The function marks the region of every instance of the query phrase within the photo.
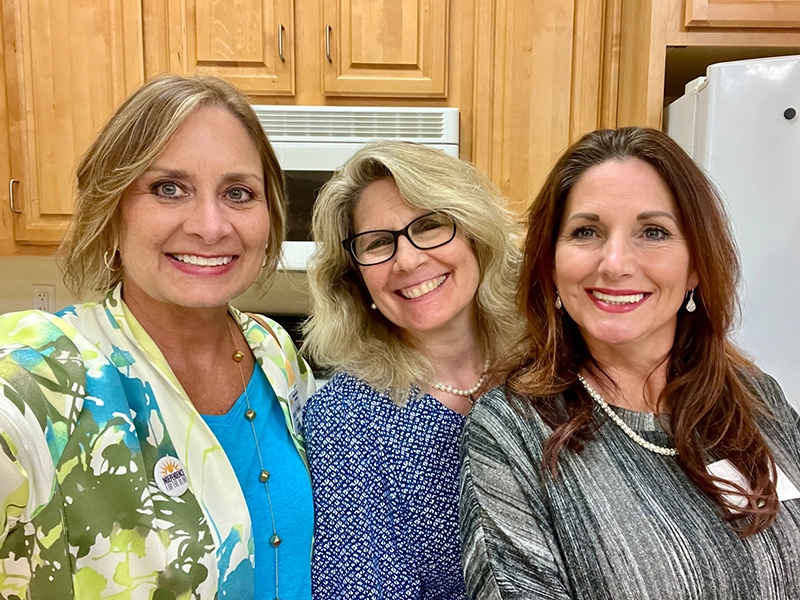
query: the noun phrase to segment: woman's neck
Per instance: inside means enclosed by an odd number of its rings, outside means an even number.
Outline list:
[[[217,357],[230,354],[231,343],[226,321],[228,306],[193,309],[164,304],[148,298],[144,300],[135,294],[126,294],[123,286],[123,299],[128,309],[162,352],[170,365],[174,367],[179,364],[183,365],[211,360]]]
[[[591,384],[609,404],[636,411],[645,412],[664,412],[668,409],[663,406],[658,406],[658,399],[666,384],[667,362],[665,358],[657,362],[643,361],[632,361],[624,363],[619,361],[609,362],[595,357],[595,361],[605,374],[609,377],[610,381],[600,373],[589,375]]]
[[[665,349],[652,347],[645,348],[621,347],[593,344],[587,340],[588,349],[593,359],[604,373],[610,377],[611,382],[600,373],[593,375],[584,370],[591,384],[609,404],[641,412],[663,412],[667,407],[658,407],[658,397],[666,385],[667,367],[671,345]]]

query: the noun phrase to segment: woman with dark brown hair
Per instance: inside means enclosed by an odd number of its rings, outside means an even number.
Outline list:
[[[530,210],[519,298],[527,313],[527,338],[505,385],[486,394],[468,418],[462,443],[461,527],[467,588],[471,598],[712,599],[765,600],[800,597],[800,446],[798,419],[774,380],[759,370],[728,338],[737,310],[738,256],[722,204],[709,181],[678,145],[661,132],[636,127],[587,133],[559,159]]]

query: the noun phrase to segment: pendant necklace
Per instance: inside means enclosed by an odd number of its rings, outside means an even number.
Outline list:
[[[615,424],[619,426],[626,435],[639,445],[655,453],[665,456],[675,456],[679,453],[676,448],[670,448],[657,445],[647,441],[637,433],[626,423],[622,419],[608,404],[602,397],[588,382],[582,375],[578,374],[577,377],[586,390],[592,398],[603,410],[611,419]]]
[[[251,408],[247,391],[247,385],[242,366],[242,361],[245,354],[239,350],[230,322],[226,314],[226,323],[235,350],[232,355],[232,359],[237,363],[243,386],[246,406],[245,419],[249,422],[253,436],[260,466],[258,477],[259,481],[264,484],[271,523],[272,534],[268,540],[274,550],[275,570],[275,600],[279,600],[279,571],[278,564],[279,547],[282,541],[277,533],[276,525],[269,487],[270,472],[265,469],[264,462],[254,422],[257,417],[256,411]],[[254,368],[259,368],[257,361]]]
[[[454,395],[468,398],[472,404],[474,401],[472,396],[481,386],[484,382],[487,376],[487,370],[489,366],[489,362],[487,359],[484,363],[482,372],[478,381],[473,387],[467,390],[458,389],[448,385],[437,382],[433,383],[432,388],[436,390],[443,391]]]

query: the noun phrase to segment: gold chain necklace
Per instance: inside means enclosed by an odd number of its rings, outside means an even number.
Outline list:
[[[266,493],[272,531],[269,541],[274,550],[275,568],[275,600],[279,600],[279,574],[278,561],[279,547],[282,541],[277,533],[276,525],[269,487],[270,472],[266,470],[256,431],[255,422],[257,415],[256,411],[252,409],[247,391],[247,385],[242,366],[242,361],[245,354],[239,350],[229,319],[226,314],[226,323],[235,350],[232,355],[232,359],[237,363],[243,387],[246,406],[245,419],[249,422],[255,443],[260,465],[259,481],[264,484]],[[254,368],[258,368],[257,362]]]

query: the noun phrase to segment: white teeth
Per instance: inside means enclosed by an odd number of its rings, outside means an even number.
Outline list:
[[[400,290],[400,294],[407,299],[412,299],[417,298],[430,292],[437,288],[445,281],[446,276],[442,276],[425,282],[417,287]]]
[[[644,297],[643,293],[627,295],[612,295],[603,293],[596,290],[592,290],[592,294],[597,298],[605,303],[615,305],[633,304],[640,301]]]
[[[233,256],[226,256],[212,257],[208,258],[195,255],[186,255],[174,254],[171,256],[180,261],[189,264],[201,266],[219,266],[227,264],[233,260]]]

